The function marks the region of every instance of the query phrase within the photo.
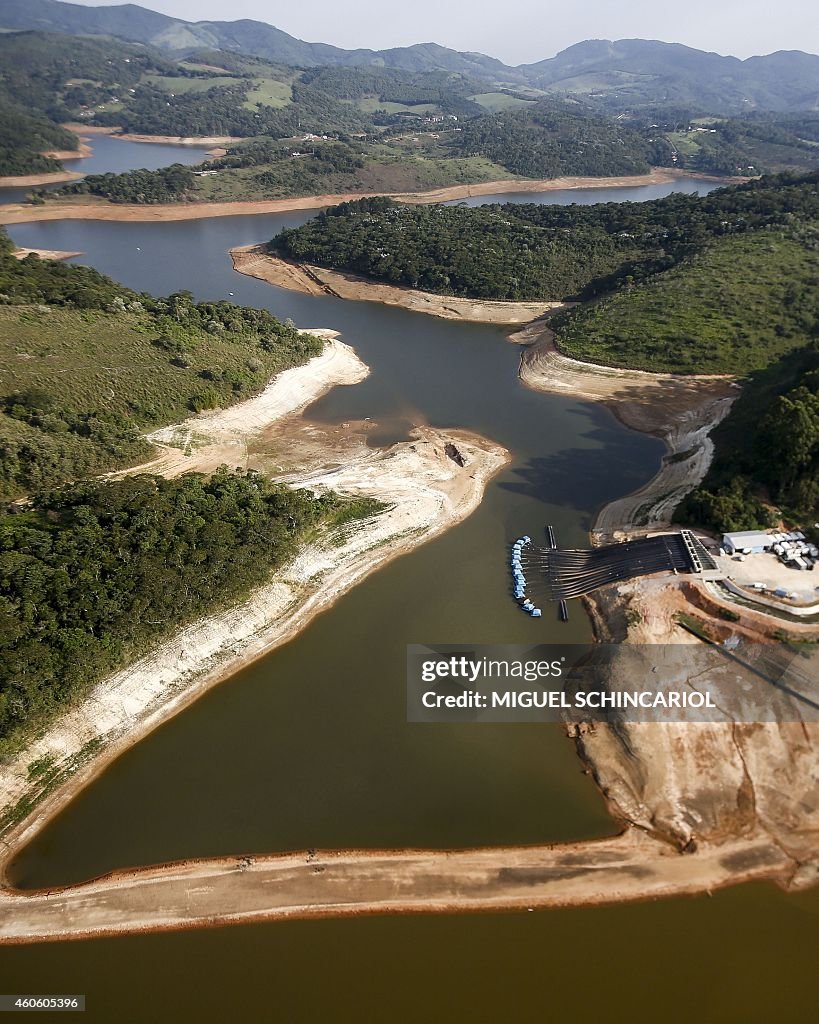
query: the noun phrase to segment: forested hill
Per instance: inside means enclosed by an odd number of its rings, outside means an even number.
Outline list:
[[[819,174],[762,178],[703,197],[676,195],[650,202],[578,206],[404,207],[379,197],[332,208],[299,229],[284,231],[271,242],[275,250],[288,257],[353,271],[377,279],[445,293],[495,298],[595,298],[552,319],[559,349],[572,357],[597,363],[679,373],[723,373],[750,378],[729,417],[715,433],[716,456],[707,480],[682,506],[680,517],[719,530],[769,525],[783,514],[788,522],[814,523],[819,517],[819,259]]]
[[[187,292],[161,299],[134,292],[91,269],[27,257],[17,262],[6,235],[0,235],[0,495],[0,616],[0,758],[12,754],[55,715],[86,695],[97,680],[132,660],[186,622],[240,600],[294,554],[305,536],[378,510],[376,503],[294,490],[256,475],[221,471],[209,478],[191,473],[173,481],[146,475],[115,481],[87,478],[149,457],[153,450],[139,438],[141,429],[182,419],[194,410],[231,404],[259,390],[277,371],[302,362],[322,349],[320,341],[276,320],[269,313],[222,302],[194,302]],[[31,770],[46,784],[54,766],[37,762]],[[9,506],[8,499],[22,493],[28,499]]]
[[[474,117],[466,121],[451,143],[453,151],[462,156],[483,156],[505,167],[513,174],[538,178],[558,177],[562,175],[593,176],[614,176],[647,173],[652,165],[668,163],[668,147],[652,137],[596,114],[584,105],[550,101],[530,104],[527,109],[490,116]]]
[[[796,223],[813,222],[819,215],[819,173],[800,176],[775,176],[716,191],[705,197],[677,194],[651,202],[573,206],[510,204],[475,207],[404,206],[382,197],[336,205],[299,228],[284,230],[271,241],[271,248],[285,257],[442,294],[506,300],[587,298],[670,268],[718,238],[782,225],[793,231]]]
[[[224,301],[195,303],[187,292],[161,298],[136,293],[90,268],[41,260],[33,254],[20,262],[12,256],[8,237],[2,234],[0,258],[0,364],[4,370],[0,392],[0,500],[26,494],[83,476],[129,465],[148,457],[151,449],[141,438],[142,431],[181,420],[195,411],[229,405],[258,391],[279,371],[302,362],[321,351],[321,341],[280,322],[266,311],[239,307]]]
[[[408,71],[446,71],[478,77],[490,83],[523,86],[563,96],[594,97],[603,104],[619,110],[672,101],[687,104],[712,113],[735,114],[760,109],[784,111],[814,109],[819,87],[819,57],[798,51],[773,53],[744,60],[657,40],[589,40],[572,45],[555,56],[532,64],[510,67],[492,57],[477,53],[456,51],[430,42],[378,51],[367,49],[347,50],[324,43],[304,42],[264,22],[245,20],[229,22],[187,22],[131,4],[96,8],[47,0],[5,0],[0,11],[0,27],[11,29],[44,29],[79,35],[104,35],[147,44],[178,54],[204,48],[244,53],[299,67],[331,66],[393,68]]]
[[[676,516],[680,521],[697,523],[718,531],[751,529],[776,525],[780,518],[776,510],[784,512],[786,521],[812,526],[819,515],[819,348],[814,307],[814,322],[803,329],[805,344],[751,375],[728,418],[712,432],[716,454],[704,482],[685,499]]]

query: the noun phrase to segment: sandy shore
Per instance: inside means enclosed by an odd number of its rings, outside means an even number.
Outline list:
[[[605,506],[597,516],[593,532],[598,540],[622,539],[623,534],[634,529],[653,529],[669,525],[672,513],[684,496],[704,479],[713,455],[713,445],[708,434],[727,414],[740,391],[728,377],[711,375],[691,376],[653,373],[595,365],[565,357],[555,349],[553,332],[545,323],[534,323],[512,336],[511,340],[525,346],[521,356],[520,377],[526,385],[536,390],[572,395],[606,404],[625,426],[662,438],[668,450],[660,469],[653,479],[637,491]]]
[[[84,177],[80,173],[65,171],[57,171],[38,174],[15,176],[0,176],[0,188],[13,187],[30,187],[69,182]],[[7,204],[15,207],[28,208],[19,204]],[[40,208],[33,206],[29,208],[33,210]]]
[[[223,463],[259,468],[295,486],[377,497],[388,506],[385,512],[327,535],[302,549],[297,558],[242,605],[192,623],[154,651],[98,685],[83,703],[62,718],[17,758],[0,767],[0,813],[7,812],[24,800],[39,801],[35,811],[4,835],[0,870],[12,855],[106,765],[127,748],[237,670],[291,638],[344,593],[382,565],[465,518],[478,506],[488,480],[507,462],[507,452],[482,438],[460,432],[419,429],[412,440],[381,449],[367,447],[365,437],[354,431],[325,430],[298,417],[305,406],[334,386],[355,384],[370,372],[350,347],[339,342],[333,332],[320,332],[328,339],[324,352],[310,363],[281,373],[260,396],[225,410],[201,415],[150,436],[167,447],[156,460],[128,472],[148,471],[172,476],[189,471],[211,471]],[[44,757],[52,758],[61,778],[48,794],[43,792],[43,783],[29,778],[29,764]],[[460,466],[447,451],[454,444],[466,463]]]
[[[12,254],[16,259],[21,260],[32,254],[36,255],[42,259],[60,261],[83,255],[82,252],[67,251],[44,249],[25,247],[20,247]]]
[[[82,135],[109,135],[126,141],[208,147],[217,147],[208,150],[207,155],[212,157],[223,156],[226,151],[222,147],[242,140],[238,137],[222,136],[196,137],[166,136],[156,136],[122,133],[115,127],[98,127],[72,123],[62,126],[69,130]],[[83,177],[82,173],[70,171],[60,171],[39,174],[16,176],[0,176],[0,187],[23,187],[62,183],[73,181]],[[86,158],[93,154],[93,146],[83,138],[77,150],[46,150],[42,155],[57,160],[68,161]]]
[[[349,300],[374,301],[446,319],[511,325],[527,323],[555,309],[564,308],[567,304],[559,302],[511,302],[450,297],[404,287],[379,283],[351,274],[330,270],[313,265],[292,263],[267,252],[264,244],[231,248],[230,253],[235,271],[277,286],[312,295],[326,294]]]
[[[435,850],[304,852],[273,856],[192,861],[112,874],[83,885],[28,894],[0,892],[0,943],[17,943],[286,919],[384,913],[498,911],[587,905],[674,896],[714,889],[740,881],[773,877],[787,887],[795,867],[789,858],[764,835],[700,850],[689,857],[633,828],[613,839],[576,844],[441,851]]]
[[[54,150],[46,151],[41,155],[54,159],[61,160],[72,160],[85,158],[91,156],[93,152],[92,147],[86,142],[81,140],[78,149],[74,150]]]
[[[49,201],[44,205],[8,204],[0,207],[0,224],[24,223],[33,221],[78,219],[135,222],[176,221],[232,216],[267,214],[315,209],[368,197],[374,193],[350,193],[316,195],[272,200],[217,202],[197,202],[149,205],[113,204],[103,200]],[[684,172],[662,168],[645,175],[603,178],[508,179],[474,185],[458,185],[422,192],[388,194],[397,201],[421,204],[431,204],[468,198],[472,196],[529,192],[544,192],[563,189],[630,187],[668,182],[693,176]],[[712,179],[724,184],[748,179]]]
[[[81,122],[69,122],[61,125],[67,130],[81,136],[106,135],[110,135],[117,134],[121,129],[116,126],[94,126]]]
[[[148,143],[180,145],[187,146],[223,146],[243,141],[242,137],[220,136],[191,137],[173,136],[157,136],[133,133],[118,133],[116,137],[125,141]]]

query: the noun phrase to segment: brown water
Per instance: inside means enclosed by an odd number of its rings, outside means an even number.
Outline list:
[[[549,841],[604,834],[612,825],[560,730],[545,726],[408,726],[404,714],[404,648],[407,642],[512,642],[589,639],[589,628],[578,607],[568,626],[521,617],[507,596],[505,557],[508,538],[554,522],[560,542],[581,544],[599,504],[638,486],[655,471],[662,450],[658,442],[624,430],[600,407],[523,390],[516,377],[517,354],[497,328],[453,324],[377,305],[295,295],[231,273],[227,248],[269,237],[283,224],[303,220],[302,214],[152,225],[63,223],[14,227],[19,244],[85,251],[87,261],[133,286],[161,293],[186,286],[201,297],[225,296],[268,308],[301,324],[339,328],[374,371],[362,385],[334,390],[307,413],[326,422],[369,416],[384,423],[384,440],[403,436],[407,423],[473,428],[511,448],[515,461],[490,487],[481,508],[467,522],[369,578],[292,642],[228,681],[119,759],[19,856],[12,870],[20,885],[59,884],[118,867],[181,857],[319,846],[451,845]],[[3,990],[87,991],[94,1020],[289,1020],[542,1019],[559,1013],[633,1020],[771,1020],[806,1020],[813,1004],[811,964],[816,952],[817,896],[785,897],[767,887],[746,887],[716,897],[632,907],[500,916],[308,922],[2,950]],[[157,1011],[148,1010],[150,986],[160,999]]]

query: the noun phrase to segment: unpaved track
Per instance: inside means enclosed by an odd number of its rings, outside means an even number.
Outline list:
[[[687,894],[755,878],[775,878],[786,886],[794,866],[786,855],[763,836],[701,850],[695,855],[678,854],[669,846],[634,829],[610,840],[558,846],[493,848],[452,851],[350,851],[196,861],[118,873],[68,889],[42,890],[26,895],[8,891],[0,893],[0,944],[91,937],[97,935],[186,928],[286,918],[358,915],[368,913],[479,911],[585,905]]]

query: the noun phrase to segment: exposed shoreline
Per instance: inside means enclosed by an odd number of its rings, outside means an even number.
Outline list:
[[[18,176],[0,176],[0,188],[30,187],[52,184],[66,183],[80,179],[84,176],[78,172],[66,171],[58,171]],[[78,153],[72,158],[79,158],[87,155]],[[15,207],[23,204],[7,204]],[[31,206],[32,210],[39,208]]]
[[[719,720],[706,723],[621,721],[617,727],[587,721],[569,729],[613,817],[663,840],[696,859],[704,849],[726,851],[722,863],[735,865],[731,885],[744,880],[743,868],[753,865],[785,888],[815,886],[819,861],[819,809],[815,800],[815,780],[819,766],[819,726],[803,709],[796,721],[776,708],[777,690],[771,686],[772,721],[745,721],[740,708],[724,710]],[[727,414],[739,391],[729,378],[714,376],[686,377],[598,366],[571,359],[556,351],[552,331],[542,323],[530,325],[511,339],[528,346],[521,355],[520,377],[528,387],[602,401],[625,426],[662,438],[668,450],[656,475],[638,491],[609,503],[599,511],[591,531],[594,544],[625,540],[654,531],[674,529],[670,517],[682,498],[704,478],[714,453],[709,431]],[[606,686],[611,690],[634,685],[628,649],[652,644],[661,668],[652,685],[697,687],[698,676],[681,672],[673,660],[687,645],[703,643],[684,628],[684,621],[697,620],[717,644],[731,637],[745,644],[778,643],[778,623],[746,609],[726,610],[700,579],[668,573],[606,585],[586,599],[598,641],[619,643],[618,656],[607,671]],[[761,862],[754,846],[759,835],[794,864],[790,881],[783,884],[773,860]],[[726,660],[723,670],[729,677],[728,694],[741,687],[737,667]],[[700,877],[700,890],[713,888],[705,874]]]
[[[124,141],[138,142],[152,144],[179,145],[193,147],[223,146],[242,141],[242,137],[220,136],[206,136],[202,137],[180,136],[158,136],[135,133],[116,133],[115,137]]]
[[[4,834],[0,856],[0,877],[16,852],[117,756],[214,686],[294,636],[350,588],[394,558],[466,518],[479,504],[488,481],[509,459],[503,448],[467,432],[418,429],[413,439],[383,450],[368,448],[361,437],[324,438],[315,445],[315,429],[300,418],[301,410],[334,386],[358,383],[370,372],[351,348],[337,340],[334,332],[321,331],[327,342],[324,352],[309,363],[283,372],[255,399],[155,432],[150,438],[166,447],[156,459],[124,473],[151,472],[172,476],[191,471],[213,472],[221,463],[251,465],[251,442],[274,424],[292,460],[304,449],[302,468],[278,478],[297,486],[374,496],[391,505],[384,512],[306,545],[295,559],[241,605],[193,622],[142,658],[100,683],[78,707],[66,713],[24,752],[0,768],[1,814],[29,799],[37,807]],[[43,794],[42,783],[29,778],[28,765],[44,756],[53,758],[60,775]],[[446,449],[453,444],[465,460],[465,468],[457,464]]]
[[[74,123],[70,123],[62,126],[80,136],[105,135],[127,141],[195,147],[220,147],[241,141],[239,137],[221,136],[195,137],[169,136],[158,136],[123,133],[116,127],[100,127]],[[52,184],[68,183],[82,178],[84,174],[73,171],[64,170],[37,174],[0,176],[0,188],[30,187]],[[93,146],[81,136],[78,150],[46,150],[42,155],[59,161],[73,161],[93,156]],[[224,150],[219,149],[205,154],[209,156],[224,155]]]
[[[237,201],[208,203],[199,201],[173,204],[113,204],[104,200],[48,201],[43,205],[7,204],[0,207],[0,224],[7,224],[57,220],[92,220],[138,222],[176,221],[247,215],[270,214],[315,209],[373,196],[372,192],[351,192],[335,194],[316,195],[270,200]],[[570,189],[634,187],[691,178],[717,181],[726,185],[748,179],[742,178],[716,178],[660,167],[645,175],[602,178],[568,177],[548,179],[508,179],[471,185],[456,185],[422,192],[384,193],[397,201],[418,204],[433,204],[476,196],[522,192],[543,192]]]
[[[540,301],[518,302],[475,299],[447,296],[369,280],[365,278],[308,264],[289,262],[266,251],[265,245],[255,244],[233,248],[229,251],[235,271],[273,285],[311,295],[325,294],[348,300],[378,302],[445,319],[511,325],[520,325],[568,305],[562,302]]]
[[[207,859],[121,871],[84,884],[42,891],[0,890],[0,944],[212,926],[251,921],[380,913],[463,912],[592,905],[693,894],[754,879],[771,879],[786,890],[816,883],[810,824],[791,835],[791,809],[774,802],[769,776],[787,780],[797,802],[799,784],[808,785],[815,729],[808,724],[760,727],[721,723],[712,727],[661,725],[631,727],[628,743],[605,726],[578,731],[575,739],[616,819],[627,824],[618,838],[543,846],[452,851],[364,850]],[[664,525],[680,495],[705,475],[711,455],[707,433],[738,393],[726,377],[688,377],[600,367],[568,359],[555,350],[548,327],[536,322],[511,338],[525,346],[519,375],[527,386],[604,402],[626,426],[662,437],[670,450],[659,473],[645,488],[602,509],[594,526],[597,540]],[[195,458],[170,449],[143,469],[172,473],[231,460],[248,445],[232,426],[205,445],[186,423],[156,439],[185,444]],[[9,835],[0,870],[27,840],[108,762],[101,758],[79,770]],[[628,639],[651,643],[676,642],[679,630],[658,597],[666,581],[648,580],[639,584],[641,621]],[[503,464],[504,453],[469,435],[450,432],[460,450],[475,458],[471,443],[497,462],[469,500],[479,503],[485,481]],[[390,460],[406,460],[397,475],[413,476],[419,468],[403,444],[387,451]],[[295,473],[293,483],[333,486],[332,473]],[[424,429],[413,444],[441,449],[443,434]],[[372,570],[372,549],[360,551],[361,572],[344,583],[346,589]],[[241,662],[203,676],[202,686],[211,686],[240,667]],[[375,455],[367,468],[376,479],[384,478],[385,463]],[[353,459],[344,471],[352,482],[365,467]],[[403,532],[396,542],[419,543],[418,535]],[[184,659],[177,648],[170,661],[178,667]],[[121,750],[140,738],[128,732]],[[199,696],[195,691],[172,714]],[[251,658],[284,641],[278,639]]]
[[[52,150],[46,151],[41,155],[54,159],[61,160],[71,160],[82,159],[91,156],[93,152],[93,148],[85,141],[81,139],[77,150]]]
[[[70,251],[54,250],[26,247],[19,247],[12,254],[16,259],[21,260],[32,254],[36,255],[42,259],[58,261],[62,261],[83,255],[83,253],[78,251]]]
[[[795,865],[764,833],[686,855],[632,827],[618,837],[579,843],[456,850],[406,850],[300,851],[279,855],[195,860],[114,873],[81,885],[28,892],[0,891],[0,945],[208,927],[264,921],[390,913],[457,913],[597,905],[687,895],[755,879],[774,878],[782,888],[793,888]]]
[[[591,532],[597,541],[616,540],[635,530],[651,530],[670,525],[672,513],[685,495],[703,480],[714,453],[709,433],[728,413],[739,392],[730,377],[719,375],[679,375],[617,368],[582,362],[565,356],[557,350],[552,329],[545,322],[536,322],[511,336],[510,340],[523,346],[519,374],[524,384],[535,390],[575,396],[604,403],[624,426],[662,439],[668,449],[658,473],[637,491],[609,503],[598,512]]]

